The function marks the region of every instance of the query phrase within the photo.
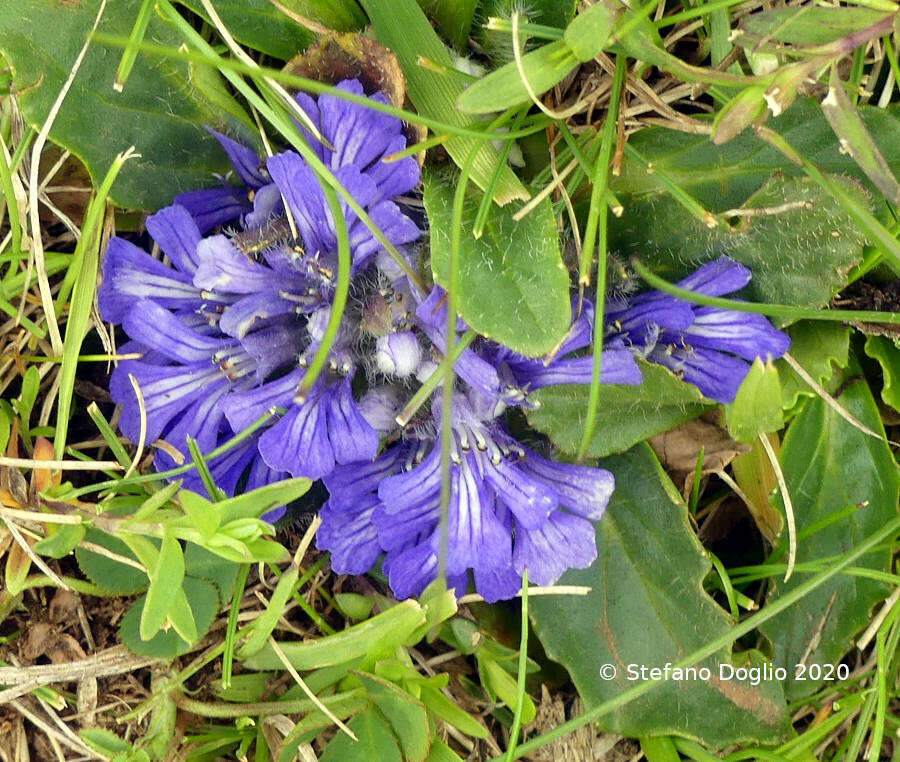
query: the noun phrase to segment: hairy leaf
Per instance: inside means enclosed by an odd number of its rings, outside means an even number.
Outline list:
[[[534,627],[549,656],[566,667],[588,708],[609,700],[643,681],[638,667],[664,668],[728,631],[731,620],[702,589],[702,580],[711,567],[689,523],[686,508],[646,444],[600,463],[616,475],[617,485],[605,517],[597,524],[598,559],[590,569],[567,571],[560,583],[591,586],[588,596],[535,596],[530,602]],[[739,680],[729,672],[730,654],[725,649],[700,664],[711,672],[666,679],[650,693],[627,704],[597,722],[603,730],[632,736],[675,735],[693,738],[715,748],[748,741],[773,742],[789,731],[790,723],[779,684],[774,681]],[[764,661],[757,653],[743,654],[751,666],[761,667]]]
[[[481,238],[475,239],[466,232],[472,229],[479,206],[477,198],[470,196],[464,202],[461,226],[466,233],[460,237],[458,310],[463,319],[475,330],[524,354],[535,356],[551,351],[568,329],[572,318],[568,278],[562,262],[554,216],[549,201],[543,202],[519,222],[512,220],[512,210],[492,208]],[[436,281],[446,287],[448,283],[454,189],[438,175],[429,172],[426,176],[425,203],[431,229],[431,261]]]
[[[123,92],[117,94],[112,87],[122,49],[107,49],[95,44],[90,47],[49,135],[83,161],[95,183],[101,181],[116,155],[133,145],[142,156],[125,164],[111,192],[111,199],[123,207],[154,209],[169,203],[178,192],[217,183],[212,173],[226,171],[229,165],[217,142],[203,130],[203,125],[252,138],[244,123],[208,101],[192,83],[186,63],[149,58],[139,55]],[[63,3],[47,0],[26,0],[0,4],[0,51],[12,67],[19,103],[27,121],[37,127],[43,123],[94,21],[100,0]],[[107,5],[99,30],[105,33],[128,37],[141,0],[118,0]],[[155,15],[150,21],[146,39],[177,47],[182,39]]]
[[[847,552],[896,516],[898,501],[898,472],[889,445],[856,429],[819,398],[810,399],[788,429],[781,451],[781,463],[792,500],[798,531],[859,505],[856,511],[805,536],[798,543],[797,564],[826,560]],[[833,665],[846,653],[851,637],[867,624],[872,607],[889,591],[885,583],[849,574],[836,577],[804,597],[794,606],[760,626],[762,631],[772,642],[774,662],[789,671],[785,687],[788,698],[797,698],[815,692],[822,680],[795,680],[795,664]],[[852,384],[837,400],[862,424],[883,435],[879,414],[865,381]],[[855,566],[888,572],[891,565],[891,550],[886,547],[873,551],[857,561]],[[812,572],[795,572],[788,582],[775,581],[770,600],[777,599],[803,583]],[[783,560],[787,541],[783,538],[772,558]]]
[[[597,411],[597,423],[594,435],[586,452],[589,457],[600,457],[626,450],[641,441],[699,416],[708,407],[701,402],[702,396],[697,388],[681,381],[666,369],[658,365],[639,361],[644,380],[640,386],[602,384]],[[581,442],[583,423],[589,402],[589,388],[585,385],[551,386],[540,390],[533,397],[539,404],[538,408],[527,413],[529,421],[536,429],[549,436],[558,447],[569,453],[577,452]]]

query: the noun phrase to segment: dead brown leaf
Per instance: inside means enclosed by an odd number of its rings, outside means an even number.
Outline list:
[[[731,438],[725,430],[704,420],[694,420],[686,423],[672,430],[655,436],[650,439],[650,444],[662,464],[667,471],[678,473],[683,479],[683,488],[685,496],[689,493],[701,448],[704,453],[702,467],[702,474],[716,473],[723,470],[739,455],[750,451],[750,447]]]

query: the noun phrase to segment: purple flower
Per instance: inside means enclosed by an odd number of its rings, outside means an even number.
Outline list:
[[[527,393],[550,385],[573,384],[591,384],[593,357],[590,351],[595,317],[593,303],[583,299],[580,313],[572,305],[577,316],[562,343],[552,355],[543,359],[526,357],[498,344],[491,344],[487,350],[492,363],[498,368],[502,386],[502,397],[507,404],[523,404],[530,407],[535,404],[527,400]],[[642,384],[642,375],[632,354],[621,340],[608,340],[602,352],[601,383],[637,385]]]
[[[464,591],[471,570],[477,591],[490,601],[513,597],[520,589],[522,574],[527,567],[531,581],[544,585],[554,584],[568,568],[587,568],[597,557],[593,522],[601,517],[615,486],[612,474],[602,469],[554,462],[538,455],[514,440],[497,417],[484,418],[478,411],[485,408],[476,390],[455,395],[451,431],[451,493],[448,518],[447,572],[449,583]],[[418,426],[411,438],[391,448],[373,463],[336,468],[324,481],[332,496],[321,511],[323,522],[317,537],[318,547],[332,551],[332,566],[338,573],[357,573],[385,551],[384,570],[398,599],[419,594],[437,575],[441,539],[440,520],[440,407],[433,404],[433,420]]]
[[[298,154],[288,151],[263,161],[251,150],[215,132],[244,186],[188,193],[147,220],[147,229],[169,261],[165,264],[122,238],[114,238],[107,249],[99,298],[103,318],[121,325],[131,340],[129,350],[143,353],[142,359],[120,362],[111,379],[112,398],[122,406],[121,429],[135,442],[144,424],[148,442],[166,440],[157,450],[156,466],[169,469],[187,457],[187,437],[196,440],[202,453],[211,451],[274,407],[286,409],[273,425],[209,464],[220,487],[231,493],[245,481],[248,489],[289,475],[319,478],[339,464],[370,460],[378,453],[379,435],[359,410],[351,384],[358,365],[358,330],[351,315],[344,318],[326,367],[301,404],[296,398],[308,364],[323,340],[334,292],[337,262],[335,225],[318,177]],[[392,199],[419,184],[419,168],[413,158],[385,164],[383,158],[407,146],[400,121],[330,95],[316,100],[301,93],[296,99],[315,122],[328,146],[316,143],[316,153],[395,246],[415,240],[421,232]],[[354,273],[361,271],[383,248],[344,200],[341,207],[349,230]],[[203,236],[223,223],[239,223],[242,231]],[[358,81],[340,83],[343,91],[362,94]],[[201,488],[195,474],[188,485]],[[141,403],[131,380],[139,386]]]
[[[633,298],[610,303],[605,316],[610,338],[626,345],[635,353],[672,370],[687,382],[697,386],[706,397],[724,403],[732,402],[754,358],[780,358],[790,347],[790,337],[774,328],[765,316],[690,304],[657,290]],[[739,290],[749,282],[752,273],[745,267],[725,256],[704,265],[677,285],[710,296],[722,296]]]

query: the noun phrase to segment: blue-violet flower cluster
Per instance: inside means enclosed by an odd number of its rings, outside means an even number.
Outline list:
[[[208,463],[218,486],[230,495],[292,476],[323,480],[331,495],[322,510],[317,546],[330,551],[335,572],[364,573],[383,555],[383,569],[396,596],[418,595],[437,574],[441,537],[441,446],[447,436],[451,456],[446,569],[450,583],[465,590],[471,573],[477,590],[490,602],[517,594],[525,569],[536,584],[554,584],[566,569],[588,567],[597,555],[593,522],[601,517],[614,490],[614,477],[605,469],[552,461],[512,436],[504,419],[507,408],[534,405],[529,393],[549,385],[590,383],[594,309],[583,299],[569,332],[552,359],[530,359],[487,339],[479,339],[457,360],[450,431],[442,431],[440,392],[404,428],[395,423],[398,412],[436,368],[447,346],[445,293],[438,287],[424,292],[384,250],[367,225],[342,201],[352,256],[350,297],[323,371],[303,397],[297,395],[310,361],[324,341],[336,290],[337,248],[335,224],[317,175],[299,154],[289,150],[267,158],[215,131],[239,182],[223,179],[221,187],[184,193],[147,220],[147,230],[165,257],[164,262],[120,237],[109,242],[99,297],[102,318],[121,325],[130,340],[121,350],[141,355],[119,363],[110,381],[111,398],[122,406],[120,430],[135,442],[144,426],[147,441],[156,442],[155,466],[166,471],[186,459],[188,437],[207,455],[275,407],[285,411],[264,427]],[[754,356],[780,356],[788,340],[762,318],[690,305],[655,292],[611,304],[607,310],[602,382],[640,385],[639,357],[666,365],[715,400],[730,400]],[[400,120],[332,95],[295,97],[324,139],[306,135],[309,145],[403,257],[423,233],[399,200],[418,186],[421,172],[415,159],[384,160],[407,146]],[[680,285],[711,295],[731,293],[747,283],[749,271],[723,258],[703,267]],[[350,79],[337,87],[346,92],[363,95],[361,83]],[[200,491],[199,477],[189,472],[184,486]]]

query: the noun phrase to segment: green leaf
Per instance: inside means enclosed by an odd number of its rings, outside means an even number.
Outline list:
[[[806,6],[801,8],[783,8],[746,15],[742,20],[740,29],[743,33],[737,42],[745,47],[755,47],[761,40],[799,45],[823,45],[865,28],[885,18],[886,12],[858,7],[843,7],[839,8]]]
[[[339,731],[319,758],[320,762],[371,762],[376,759],[380,762],[404,762],[396,739],[391,731],[390,725],[376,707],[370,707],[349,721],[348,726],[359,739],[355,742],[345,733]]]
[[[463,112],[475,114],[489,114],[529,101],[529,95],[515,60],[479,79],[463,91],[456,101],[456,106]],[[533,92],[538,95],[547,91],[567,76],[579,63],[567,42],[560,40],[545,45],[524,55],[522,59],[522,67]]]
[[[238,519],[260,517],[276,506],[287,504],[305,494],[309,489],[312,483],[308,478],[293,478],[277,482],[214,504],[213,509],[221,514],[221,524],[225,524]]]
[[[22,378],[20,396],[14,403],[16,411],[21,421],[23,432],[27,432],[30,428],[30,418],[39,390],[41,378],[36,366],[32,365],[26,371]]]
[[[563,38],[576,58],[581,62],[588,62],[594,59],[604,48],[610,39],[617,13],[602,1],[587,8],[578,14],[566,28]]]
[[[820,104],[829,123],[840,141],[841,147],[848,152],[873,184],[895,205],[900,205],[900,185],[863,122],[855,106],[850,100],[837,73],[837,66],[833,66],[827,95]]]
[[[452,749],[439,739],[435,739],[426,762],[463,762],[462,758],[457,755]]]
[[[556,223],[549,200],[545,200],[520,221],[514,221],[510,210],[494,208],[488,218],[481,239],[464,234],[460,240],[457,306],[460,315],[476,331],[527,355],[537,356],[551,351],[568,329],[572,318],[568,276],[561,260]],[[431,260],[436,282],[446,287],[449,280],[450,243],[453,220],[453,188],[436,173],[427,173],[425,177],[425,203],[431,230]],[[464,201],[462,223],[463,230],[471,230],[480,204],[476,198],[470,196]]]
[[[176,599],[176,594],[180,589],[185,573],[184,559],[180,542],[170,534],[166,534],[162,540],[155,568],[150,568],[150,585],[146,595],[140,623],[140,635],[143,640],[150,640],[163,625],[171,608],[181,602]]]
[[[235,38],[240,42],[276,58],[288,60],[315,40],[315,35],[309,30],[301,26],[280,11],[268,0],[216,0],[214,6],[223,23]],[[209,20],[201,2],[197,0],[182,0],[184,4],[196,13]],[[289,8],[297,3],[292,3],[288,0],[284,5]]]
[[[819,398],[810,399],[788,429],[781,450],[781,461],[799,532],[855,505],[861,506],[857,511],[808,535],[798,543],[796,564],[832,558],[846,552],[897,516],[898,497],[897,467],[887,444],[859,431]],[[806,596],[795,606],[761,625],[761,631],[772,641],[774,662],[788,669],[785,691],[789,699],[808,695],[818,689],[821,680],[794,680],[796,663],[826,665],[835,663],[847,652],[852,636],[868,623],[872,607],[890,591],[884,583],[854,575],[839,575]],[[865,381],[858,381],[850,386],[837,400],[851,415],[878,434],[885,435],[878,412]],[[885,572],[891,570],[891,549],[885,546],[858,560],[855,566]],[[796,571],[788,582],[776,580],[769,600],[776,600],[806,580],[809,574]],[[775,558],[784,558],[785,544],[783,540],[775,550]]]
[[[87,728],[78,732],[83,741],[94,750],[103,754],[111,755],[120,752],[127,752],[132,750],[132,746],[126,741],[110,731],[100,728]]]
[[[254,620],[250,637],[244,641],[237,651],[237,658],[244,659],[258,652],[267,642],[283,613],[284,608],[294,591],[300,573],[296,566],[292,565],[283,574],[271,596],[265,611]]]
[[[629,665],[663,668],[729,631],[731,619],[701,588],[710,565],[690,525],[686,507],[646,444],[600,464],[615,473],[617,485],[605,516],[597,525],[598,559],[590,569],[568,571],[559,583],[590,586],[587,597],[542,596],[529,599],[534,627],[550,658],[566,667],[588,708],[612,699],[641,682],[640,673],[629,673]],[[750,741],[772,743],[790,731],[790,722],[778,682],[762,680],[759,685],[721,678],[719,665],[730,664],[727,648],[698,665],[710,668],[709,680],[698,670],[695,678],[665,680],[651,692],[623,706],[597,723],[603,730],[635,737],[650,735],[675,735],[692,738],[714,748]],[[754,655],[753,666],[761,666],[761,659]]]
[[[683,382],[664,367],[638,360],[643,376],[643,383],[638,386],[602,384],[598,403],[596,430],[586,453],[590,457],[599,457],[626,450],[641,441],[697,417],[707,409],[697,388]],[[540,406],[526,413],[532,426],[548,436],[565,452],[574,453],[579,449],[582,433],[582,425],[588,406],[590,389],[585,385],[566,385],[543,388],[532,397]]]
[[[764,362],[758,357],[752,364],[748,373],[738,390],[735,400],[725,408],[727,427],[732,437],[738,441],[750,443],[756,440],[760,434],[780,430],[784,424],[782,413],[782,394],[777,370],[772,362]]]
[[[439,689],[428,686],[422,686],[420,690],[421,694],[421,700],[432,714],[450,724],[467,735],[477,738],[487,738],[488,732],[485,726],[448,698]]]
[[[790,355],[820,384],[824,384],[835,375],[836,368],[847,367],[851,328],[837,322],[817,321],[802,321],[789,326],[786,330],[791,338]],[[816,392],[782,359],[776,362],[781,382],[783,409],[789,410],[795,407],[801,395],[808,397],[816,396]]]
[[[141,638],[139,630],[145,596],[141,596],[122,619],[119,628],[119,638],[132,651],[138,655],[151,658],[170,659],[189,651],[193,644],[186,641],[173,629],[158,632],[154,637],[146,641]],[[183,582],[183,589],[196,626],[198,638],[205,634],[211,625],[219,606],[218,593],[213,585],[206,581],[186,576]]]
[[[864,349],[865,353],[879,362],[882,368],[883,380],[881,395],[884,402],[900,412],[900,346],[896,341],[886,337],[873,335],[867,337]]]
[[[111,559],[80,546],[75,549],[76,560],[83,573],[95,584],[107,591],[121,595],[132,595],[145,589],[148,584],[148,577],[143,571],[130,565]],[[97,529],[88,529],[85,537],[85,541],[102,547],[118,555],[137,561],[136,557],[123,541]]]
[[[482,684],[489,694],[498,698],[513,712],[517,709],[518,704],[517,683],[516,679],[497,662],[493,659],[483,658],[479,662],[479,673],[482,679]],[[524,699],[522,711],[522,720],[526,725],[533,720],[536,714],[536,709],[530,696],[526,693]]]
[[[388,721],[398,739],[405,762],[423,762],[428,755],[431,734],[426,709],[422,703],[390,682],[374,675],[358,672],[355,675],[360,678],[373,702]]]
[[[629,136],[629,144],[654,166],[655,172],[648,173],[645,165],[626,154],[620,175],[611,179],[611,188],[625,205],[625,194],[630,194],[637,200],[666,187],[659,177],[662,173],[714,212],[738,207],[777,172],[789,177],[806,175],[773,147],[762,141],[751,131],[745,131],[724,145],[714,146],[706,135],[695,135],[662,128],[648,128]],[[852,157],[843,153],[817,102],[810,99],[798,99],[783,115],[768,121],[767,126],[777,131],[802,155],[824,172],[832,175],[843,174],[860,180],[869,190],[876,191]],[[900,172],[900,106],[893,105],[883,109],[872,106],[859,106],[858,111],[867,130],[878,138],[879,148],[894,173]],[[646,208],[642,221],[655,220],[651,228],[656,229],[656,221]]]
[[[218,529],[220,521],[220,514],[211,502],[200,495],[189,490],[181,490],[178,495],[179,503],[193,526],[197,528],[204,540],[209,539]]]
[[[122,94],[111,89],[122,52],[91,45],[49,136],[83,161],[96,185],[103,178],[116,154],[134,145],[142,157],[126,163],[110,195],[122,207],[155,209],[169,203],[177,193],[217,183],[212,173],[227,170],[229,165],[217,142],[203,130],[203,124],[253,141],[253,135],[243,123],[206,101],[189,80],[187,64],[139,55]],[[0,4],[0,51],[13,69],[19,104],[28,122],[38,128],[43,122],[92,26],[100,0],[83,0],[77,3],[60,3],[55,0],[26,0]],[[118,0],[107,5],[99,31],[128,38],[140,5],[140,0]],[[146,39],[178,48],[182,39],[157,17],[152,17]],[[40,23],[22,23],[22,19],[40,19]]]
[[[62,558],[72,552],[85,536],[87,529],[84,524],[71,524],[67,525],[59,525],[54,532],[36,543],[33,549],[36,553],[58,559]]]
[[[212,583],[219,591],[221,607],[227,605],[234,593],[238,569],[235,563],[227,560],[194,543],[188,542],[185,547],[184,557],[186,575],[206,580]]]
[[[341,664],[363,657],[374,657],[391,653],[425,622],[426,613],[415,600],[408,599],[369,619],[335,634],[312,641],[278,643],[284,654],[295,668],[302,671]],[[261,651],[247,659],[244,663],[249,669],[278,669],[283,667],[282,662],[268,644]]]
[[[457,126],[469,126],[476,120],[459,112],[454,103],[463,89],[463,78],[453,74],[453,62],[449,52],[437,36],[426,17],[414,0],[360,0],[369,15],[379,42],[395,53],[406,77],[410,99],[421,114]],[[527,200],[531,195],[508,166],[499,166],[499,156],[489,143],[465,137],[455,137],[445,141],[444,146],[457,165],[464,166],[476,145],[480,142],[471,169],[471,180],[483,190],[489,187],[495,173],[499,168],[499,175],[494,185],[493,200],[501,206],[515,199]],[[433,65],[421,66],[421,59],[426,59]],[[440,73],[433,69],[434,64],[443,69]]]
[[[432,20],[439,31],[454,47],[464,50],[468,39],[474,17],[477,4],[477,0],[416,0],[428,18]]]
[[[844,285],[847,271],[862,259],[865,237],[839,203],[812,180],[775,175],[743,205],[748,209],[774,209],[787,207],[785,211],[738,218],[730,228],[717,227],[712,229],[695,217],[686,215],[682,206],[667,193],[661,192],[627,206],[621,219],[614,222],[611,246],[626,254],[634,252],[666,278],[680,277],[700,264],[725,254],[747,266],[753,274],[751,282],[742,293],[753,301],[812,306],[824,305]],[[860,188],[846,178],[835,178],[842,188],[865,204],[867,200]]]
[[[342,614],[349,619],[364,620],[370,616],[375,602],[371,598],[355,593],[336,593],[334,597],[337,607]]]

